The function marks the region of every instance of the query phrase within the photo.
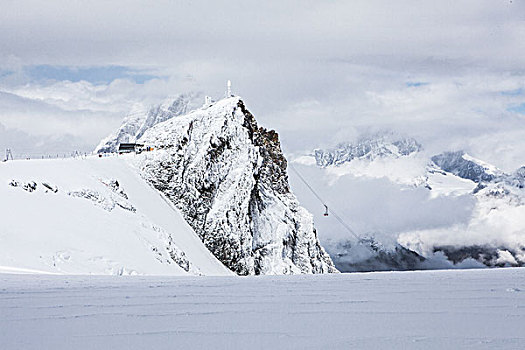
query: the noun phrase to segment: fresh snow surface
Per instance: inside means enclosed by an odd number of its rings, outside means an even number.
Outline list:
[[[465,179],[450,173],[437,172],[433,172],[428,174],[426,183],[431,187],[430,196],[432,198],[436,198],[440,196],[455,196],[470,195],[477,185],[472,181]]]
[[[512,269],[370,273],[323,275],[238,277],[163,277],[127,276],[123,277],[95,276],[0,275],[0,343],[2,349],[233,349],[522,349],[525,342],[525,268]]]
[[[193,274],[216,275],[230,275],[230,271],[212,255],[174,207],[142,179],[133,165],[133,155],[128,156],[96,157],[50,160],[17,160],[0,163],[0,208],[2,212],[0,223],[0,273],[113,274],[146,274],[179,275]],[[37,190],[32,191],[24,190],[23,185],[35,181]],[[118,189],[111,188],[112,180],[118,180]],[[17,188],[8,184],[14,180],[19,183]]]

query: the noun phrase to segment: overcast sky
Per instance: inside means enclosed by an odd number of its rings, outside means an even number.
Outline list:
[[[431,152],[464,149],[507,170],[525,164],[525,4],[523,0],[457,1],[243,1],[24,1],[2,0],[0,15],[0,148],[11,147],[15,153],[67,152],[78,149],[89,150],[116,127],[135,101],[153,103],[185,91],[200,91],[218,98],[224,93],[226,79],[232,79],[234,92],[242,97],[261,124],[279,131],[287,152],[301,152],[356,138],[365,133],[389,130],[415,137]]]

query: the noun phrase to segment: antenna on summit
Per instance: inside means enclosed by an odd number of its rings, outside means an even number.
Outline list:
[[[226,97],[228,98],[232,96],[233,96],[231,90],[231,82],[229,79],[227,82],[227,90]]]

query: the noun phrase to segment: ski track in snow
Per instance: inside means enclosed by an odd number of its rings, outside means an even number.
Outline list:
[[[308,276],[221,277],[97,276],[0,275],[0,349],[169,349],[339,349],[362,348],[401,349],[520,349],[525,340],[525,267],[515,269],[368,273]]]

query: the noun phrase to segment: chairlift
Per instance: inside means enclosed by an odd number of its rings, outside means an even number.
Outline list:
[[[325,211],[323,215],[325,216],[329,216],[328,206],[326,205],[324,205],[325,209]]]

